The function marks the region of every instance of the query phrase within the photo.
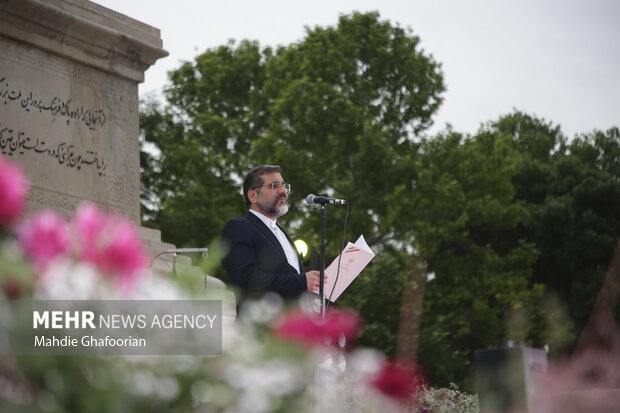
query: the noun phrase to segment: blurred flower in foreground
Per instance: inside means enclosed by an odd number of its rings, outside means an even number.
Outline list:
[[[38,278],[45,278],[45,273],[56,258],[65,258],[92,265],[106,276],[112,276],[115,282],[115,288],[124,294],[129,290],[146,267],[147,261],[147,254],[142,244],[139,234],[133,224],[121,215],[101,212],[94,203],[84,202],[79,206],[70,223],[57,213],[49,210],[41,210],[17,228],[19,244],[37,270],[42,271]]]
[[[415,393],[421,389],[423,383],[420,375],[416,367],[413,363],[405,361],[399,361],[393,360],[385,363],[377,373],[372,381],[372,385],[381,392],[402,402],[412,401]]]
[[[80,258],[93,262],[97,260],[97,250],[98,252],[97,241],[99,235],[103,232],[106,225],[107,216],[99,210],[97,206],[91,202],[84,202],[78,207],[71,220],[71,228],[75,235],[77,245],[78,245]]]
[[[342,347],[356,338],[361,328],[361,321],[359,317],[356,313],[339,310],[326,312],[325,318],[321,319],[317,315],[309,314],[299,311],[289,313],[278,319],[274,325],[274,332],[277,337],[283,340],[293,341],[305,348],[311,348],[321,346],[337,346]]]
[[[7,299],[18,299],[21,294],[21,286],[19,282],[15,278],[11,277],[6,277],[2,282],[2,291]]]
[[[84,202],[78,208],[71,221],[71,228],[76,241],[77,252],[80,259],[94,264],[105,273],[117,273],[117,288],[125,290],[133,285],[136,277],[147,264],[147,255],[142,245],[140,237],[133,224],[127,219],[121,215],[101,212],[94,203]]]
[[[452,412],[465,413],[480,413],[478,396],[461,392],[455,384],[451,383],[448,388],[435,388],[424,386],[418,393],[419,398],[418,405],[414,411],[416,413]]]
[[[620,386],[620,329],[616,324],[611,314],[595,321],[602,324],[602,339],[585,348],[575,352],[567,361],[551,363],[545,380],[545,413],[614,412],[618,412],[618,390]]]
[[[148,261],[146,252],[143,247],[140,237],[133,224],[125,218],[116,217],[108,223],[106,242],[106,247],[102,249],[99,263],[99,267],[104,271],[108,272],[112,271],[118,274],[117,281],[117,285],[122,291],[132,286],[137,276],[146,266]]]
[[[407,413],[418,412],[422,399],[426,394],[426,389],[423,385],[422,376],[416,364],[412,362],[389,359],[381,351],[362,347],[345,354],[346,360],[346,368],[342,375],[326,374],[323,369],[318,369],[318,401],[325,411],[358,412]],[[455,410],[444,410],[451,412]]]
[[[5,226],[12,222],[23,211],[29,187],[28,180],[17,165],[7,162],[0,154],[0,226]]]
[[[18,231],[18,239],[21,246],[28,257],[39,270],[45,269],[52,260],[60,255],[66,254],[69,249],[69,235],[67,229],[67,223],[63,217],[52,211],[48,210],[44,210],[37,213],[19,226]]]

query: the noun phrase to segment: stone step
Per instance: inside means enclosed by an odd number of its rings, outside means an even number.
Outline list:
[[[145,241],[152,241],[161,242],[161,231],[159,230],[154,229],[146,227],[141,226],[138,228],[141,238]]]

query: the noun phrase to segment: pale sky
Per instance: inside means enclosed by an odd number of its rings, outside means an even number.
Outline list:
[[[223,45],[230,39],[257,40],[261,46],[287,45],[304,37],[306,26],[336,26],[339,15],[359,11],[378,11],[382,19],[411,29],[420,37],[422,49],[441,64],[447,89],[444,95],[444,102],[434,119],[435,124],[429,133],[443,130],[448,122],[455,131],[474,134],[480,125],[518,109],[559,125],[567,136],[620,125],[620,0],[316,0],[312,1],[280,0],[175,0],[94,0],[98,4],[160,29],[164,47],[171,55],[160,60],[146,72],[145,82],[138,87],[141,98],[151,93],[160,96],[167,79],[167,72],[178,68],[183,61],[191,61],[205,50]]]

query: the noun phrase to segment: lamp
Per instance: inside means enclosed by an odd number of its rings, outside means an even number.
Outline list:
[[[319,264],[318,260],[319,258],[317,250],[305,237],[301,236],[293,236],[292,238],[294,246],[300,257],[305,270],[305,271],[316,270],[319,268]]]
[[[303,261],[307,261],[305,260],[309,257],[310,253],[311,246],[310,245],[305,238],[301,237],[294,237],[293,242],[294,245],[298,253],[301,257]]]

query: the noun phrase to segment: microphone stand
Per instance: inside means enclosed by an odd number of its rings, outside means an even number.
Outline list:
[[[320,302],[320,312],[321,318],[325,318],[325,307],[324,288],[325,266],[325,244],[326,222],[326,206],[324,203],[322,206],[322,218],[321,233],[320,256],[320,284],[319,288]]]
[[[326,217],[326,204],[321,204],[321,215],[322,219],[321,228],[321,243],[319,249],[320,258],[319,262],[320,268],[320,281],[319,285],[320,307],[320,318],[324,320],[326,310],[324,294],[325,259]],[[320,390],[320,374],[321,370],[319,365],[317,364],[315,368],[316,405],[315,406],[317,412],[321,411],[320,410],[319,396]],[[324,357],[325,351],[321,348],[321,358]]]

